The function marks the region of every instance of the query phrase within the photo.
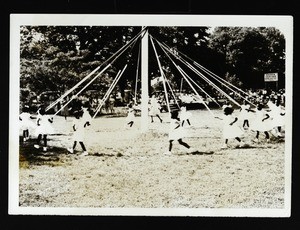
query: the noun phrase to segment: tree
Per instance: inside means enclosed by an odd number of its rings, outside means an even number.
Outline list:
[[[245,88],[260,88],[264,87],[263,74],[267,72],[278,72],[282,79],[284,76],[284,51],[285,53],[284,45],[285,43],[284,38],[280,31],[274,28],[234,27],[216,27],[210,37],[210,48],[214,50],[223,56],[225,75],[235,76],[243,83]]]
[[[21,29],[20,55],[21,59],[21,87],[27,88],[38,94],[47,90],[63,92],[70,88],[91,72],[94,69],[102,64],[120,48],[128,42],[141,28],[135,27],[109,27],[87,26],[23,26]],[[127,63],[132,66],[133,62],[136,58],[128,48],[129,52],[125,52],[122,57],[115,61],[113,67],[109,69],[106,73],[109,77],[102,75],[86,89],[95,89],[101,91],[106,91],[110,84],[118,69],[122,68]]]

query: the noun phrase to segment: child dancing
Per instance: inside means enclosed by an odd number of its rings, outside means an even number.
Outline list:
[[[128,106],[128,108],[126,120],[126,126],[129,125],[129,127],[132,127],[133,123],[134,125],[135,115],[135,111],[134,107],[132,103],[129,103]]]
[[[239,119],[242,120],[242,126],[244,130],[245,130],[249,129],[250,125],[249,122],[250,116],[250,112],[256,112],[250,108],[250,104],[246,101],[243,102],[245,103],[240,106],[240,110]]]
[[[222,147],[223,148],[227,148],[228,146],[228,140],[233,138],[237,140],[239,143],[239,147],[241,147],[245,144],[241,141],[241,138],[240,138],[243,133],[242,129],[237,125],[238,118],[235,116],[233,116],[233,111],[235,110],[231,107],[225,107],[223,111],[224,113],[224,114],[223,118],[217,117],[215,117],[224,121],[223,130],[223,137],[225,141]]]
[[[150,109],[149,114],[151,118],[151,123],[155,122],[154,121],[154,116],[158,117],[161,123],[162,123],[163,120],[162,119],[159,114],[160,114],[160,103],[159,105],[157,98],[156,100],[155,95],[152,95],[152,97],[150,103]]]
[[[74,113],[75,119],[72,127],[74,132],[73,135],[73,146],[74,147],[66,149],[71,153],[74,153],[74,149],[76,148],[77,142],[78,141],[83,151],[84,152],[80,155],[84,156],[88,155],[88,153],[84,144],[85,134],[85,128],[90,125],[89,121],[88,121],[85,119],[83,119],[83,111],[81,110],[79,111],[77,111]]]
[[[25,105],[22,112],[19,116],[20,123],[20,127],[22,131],[23,138],[23,142],[26,142],[29,138],[29,130],[34,128],[35,126],[35,125],[31,120],[31,119],[35,119],[30,115],[29,111],[29,107],[26,105]]]
[[[185,136],[185,131],[182,126],[181,122],[178,116],[179,115],[178,110],[174,110],[176,111],[171,111],[171,117],[169,135],[169,148],[165,155],[171,155],[172,153],[173,141],[176,140],[177,140],[179,144],[187,148],[189,153],[196,151],[192,148],[185,142],[181,139]]]
[[[38,113],[37,117],[37,121],[36,135],[38,136],[37,141],[37,143],[33,146],[38,149],[39,149],[41,140],[42,138],[44,143],[43,150],[43,151],[47,151],[47,136],[48,134],[52,134],[54,131],[53,127],[52,127],[51,123],[53,123],[53,118],[50,118],[47,114],[46,116],[44,108],[40,108],[37,112]]]
[[[189,126],[191,126],[190,119],[189,121],[190,117],[191,119],[192,113],[188,111],[187,110],[185,105],[182,105],[180,109],[180,119],[182,122],[182,126],[184,125],[185,121],[187,122]]]
[[[254,120],[253,121],[253,125],[250,126],[250,129],[257,132],[254,140],[254,142],[259,142],[259,136],[260,132],[264,132],[266,141],[269,142],[270,138],[269,131],[271,131],[273,129],[273,125],[269,114],[263,109],[263,105],[259,103],[256,109],[256,116]]]

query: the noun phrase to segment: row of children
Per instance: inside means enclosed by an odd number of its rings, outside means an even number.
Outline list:
[[[245,145],[241,138],[243,135],[245,130],[251,130],[257,133],[253,142],[259,142],[259,138],[260,132],[263,132],[268,143],[270,139],[269,132],[275,136],[281,138],[282,136],[281,131],[281,127],[285,125],[284,118],[285,120],[285,112],[279,101],[274,102],[270,101],[267,104],[267,110],[262,104],[258,104],[255,109],[251,109],[249,104],[246,102],[240,107],[240,111],[238,115],[234,115],[234,108],[229,104],[223,106],[223,117],[216,116],[214,117],[223,121],[223,128],[222,132],[224,141],[222,148],[228,148],[228,139],[236,139],[239,143],[239,148]],[[183,127],[185,120],[190,125],[191,112],[186,111],[186,106],[182,106],[179,110],[171,111],[171,118],[169,134],[169,149],[165,154],[170,156],[174,140],[177,140],[180,145],[185,146],[188,150],[188,152],[194,152],[195,150],[182,140],[186,135],[186,131]],[[237,122],[240,118],[242,124]],[[251,116],[250,113],[254,113],[254,116]]]
[[[51,124],[52,122],[53,124],[53,119],[47,115],[45,115],[45,111],[43,108],[39,108],[37,112],[37,116],[32,116],[29,112],[29,107],[25,105],[22,112],[19,116],[20,123],[20,127],[22,131],[23,137],[23,142],[25,142],[29,140],[30,139],[30,135],[29,130],[34,130],[34,134],[33,135],[37,136],[37,141],[34,147],[39,149],[41,140],[43,139],[43,151],[47,151],[47,135],[53,133],[53,128]],[[32,119],[36,119],[36,122],[31,121]]]
[[[241,141],[241,137],[244,133],[244,130],[250,130],[256,132],[254,142],[259,142],[259,136],[262,131],[265,135],[265,138],[268,143],[270,140],[270,133],[276,137],[281,138],[282,136],[281,129],[285,124],[285,111],[279,101],[273,102],[270,100],[267,105],[259,104],[253,110],[247,102],[240,106],[240,111],[238,115],[234,115],[234,110],[231,105],[224,105],[223,107],[224,117],[215,117],[224,121],[223,132],[223,138],[225,139],[224,148],[228,147],[228,139],[235,138],[240,143],[240,147],[245,144]],[[237,122],[240,118],[243,124],[238,124]]]
[[[54,130],[51,124],[53,123],[53,117],[50,117],[50,115],[46,114],[44,108],[39,108],[37,112],[37,116],[32,116],[28,110],[28,106],[24,106],[22,113],[19,116],[21,131],[22,129],[23,142],[29,141],[30,135],[29,130],[34,130],[33,135],[37,137],[36,142],[33,146],[37,149],[39,149],[41,140],[43,140],[43,152],[47,151],[48,134],[54,134]],[[73,146],[67,150],[72,153],[76,147],[78,141],[81,146],[83,151],[82,155],[88,155],[86,148],[84,144],[84,137],[85,127],[90,126],[91,117],[89,113],[87,108],[82,108],[74,112],[74,117],[76,118],[73,123],[72,127],[74,132],[73,135]],[[34,122],[31,120],[33,119],[37,120]]]
[[[249,129],[256,132],[256,135],[254,141],[258,143],[260,132],[264,132],[268,142],[270,138],[269,132],[278,137],[282,137],[281,128],[284,124],[285,113],[284,110],[278,101],[276,103],[269,101],[267,105],[267,111],[261,103],[254,109],[251,108],[249,104],[246,102],[240,106],[240,111],[238,115],[234,115],[234,110],[232,106],[228,104],[223,107],[224,116],[215,118],[223,120],[223,137],[225,141],[223,147],[224,148],[228,148],[228,139],[237,139],[241,148],[244,144],[241,138],[245,130]],[[190,126],[192,126],[190,120],[192,113],[186,109],[186,105],[182,105],[179,109],[171,110],[170,115],[171,115],[170,126],[168,136],[169,144],[168,151],[164,153],[170,156],[173,146],[173,142],[176,141],[187,149],[189,153],[197,151],[184,141],[183,138],[187,136],[187,131],[184,127],[185,121]],[[153,121],[154,116],[158,117],[161,123],[163,121],[160,115],[158,102],[152,96],[149,110],[149,114],[151,118],[151,124]],[[133,126],[135,119],[135,114],[136,106],[130,103],[128,106],[128,114],[126,120],[126,125]],[[238,119],[242,121],[242,127],[237,123]],[[254,113],[254,116],[251,117],[250,113]]]
[[[269,132],[278,137],[281,137],[281,127],[284,126],[284,120],[285,114],[283,109],[278,102],[276,103],[269,101],[267,105],[269,110],[264,109],[262,104],[260,104],[254,109],[250,108],[250,105],[246,103],[240,107],[240,113],[235,116],[233,107],[228,104],[223,106],[223,110],[224,116],[215,118],[223,120],[223,128],[224,148],[228,147],[228,139],[236,139],[239,143],[239,147],[244,145],[241,138],[245,130],[249,129],[256,132],[256,136],[254,141],[258,142],[260,132],[265,133],[266,140],[269,141],[270,137]],[[37,113],[37,119],[35,125],[29,120],[33,118],[27,111],[25,106],[23,113],[20,114],[21,126],[23,130],[23,138],[25,142],[29,137],[29,133],[28,129],[35,126],[35,133],[37,136],[37,143],[33,146],[38,149],[42,138],[44,142],[43,151],[47,151],[47,134],[53,133],[53,129],[51,125],[53,121],[48,115],[45,115],[44,109],[39,109]],[[179,110],[171,110],[171,117],[169,135],[169,147],[166,154],[170,155],[174,141],[178,141],[179,144],[187,148],[189,152],[196,151],[183,141],[183,139],[186,135],[187,130],[183,128],[185,120],[190,127],[191,125],[190,120],[192,113],[186,110],[186,106],[182,106]],[[85,127],[90,125],[91,116],[85,107],[74,113],[75,119],[73,126],[74,135],[73,136],[74,141],[72,147],[67,150],[72,153],[73,153],[78,141],[81,146],[83,151],[83,155],[88,155],[84,142],[84,133]],[[132,126],[135,119],[135,108],[133,104],[128,104],[128,114],[126,120],[126,125]],[[153,121],[153,116],[156,116],[162,121],[157,110],[157,105],[150,108],[151,123]],[[238,124],[238,120],[242,120],[242,127]],[[254,113],[256,115],[251,118],[250,113]]]
[[[163,120],[160,115],[161,111],[160,110],[161,107],[159,102],[158,101],[155,97],[156,96],[152,96],[150,100],[149,107],[148,112],[149,110],[149,115],[152,123],[154,122],[154,118],[157,117],[162,124]],[[127,114],[125,127],[127,126],[132,127],[134,123],[135,119],[135,115],[137,110],[139,110],[139,108],[134,102],[130,102],[127,106]],[[191,112],[187,111],[186,106],[187,105],[183,104],[180,109],[180,113],[178,114],[180,117],[181,122],[182,120],[182,125],[184,125],[185,121],[186,121],[189,126],[192,126],[189,119],[192,115]]]

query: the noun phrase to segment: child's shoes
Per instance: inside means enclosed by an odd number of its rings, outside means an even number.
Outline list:
[[[83,156],[87,156],[89,154],[87,153],[89,152],[85,151],[80,155]]]
[[[224,143],[221,148],[223,149],[227,149],[228,147],[228,145]]]
[[[172,155],[171,151],[166,151],[168,152],[164,152],[164,155]]]
[[[239,143],[239,147],[244,147],[245,145],[246,144],[242,141]]]
[[[74,152],[73,148],[68,148],[68,150],[67,148],[68,152],[70,152],[72,155]]]

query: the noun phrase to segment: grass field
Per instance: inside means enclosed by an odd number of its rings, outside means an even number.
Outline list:
[[[260,143],[254,143],[255,132],[246,130],[242,139],[247,145],[241,148],[236,147],[237,141],[229,140],[230,147],[222,150],[222,121],[213,118],[207,110],[191,110],[193,115],[190,120],[194,127],[187,127],[188,135],[184,140],[198,151],[188,154],[186,150],[174,142],[172,155],[168,156],[163,154],[168,148],[169,117],[167,113],[162,113],[163,124],[156,118],[154,123],[149,123],[149,130],[145,133],[140,132],[140,117],[136,117],[136,122],[132,128],[124,128],[125,117],[99,117],[93,120],[87,131],[87,139],[85,143],[89,153],[89,156],[80,156],[81,150],[78,144],[75,154],[68,154],[67,148],[72,146],[72,116],[66,120],[62,117],[56,116],[53,124],[57,134],[49,136],[49,149],[46,153],[33,148],[34,139],[24,143],[20,142],[19,203],[20,207],[86,207],[109,208],[235,208],[283,209],[285,205],[285,142],[284,138],[279,139],[271,135],[271,141],[266,143],[262,134]],[[212,110],[217,115],[221,115],[222,110]]]

